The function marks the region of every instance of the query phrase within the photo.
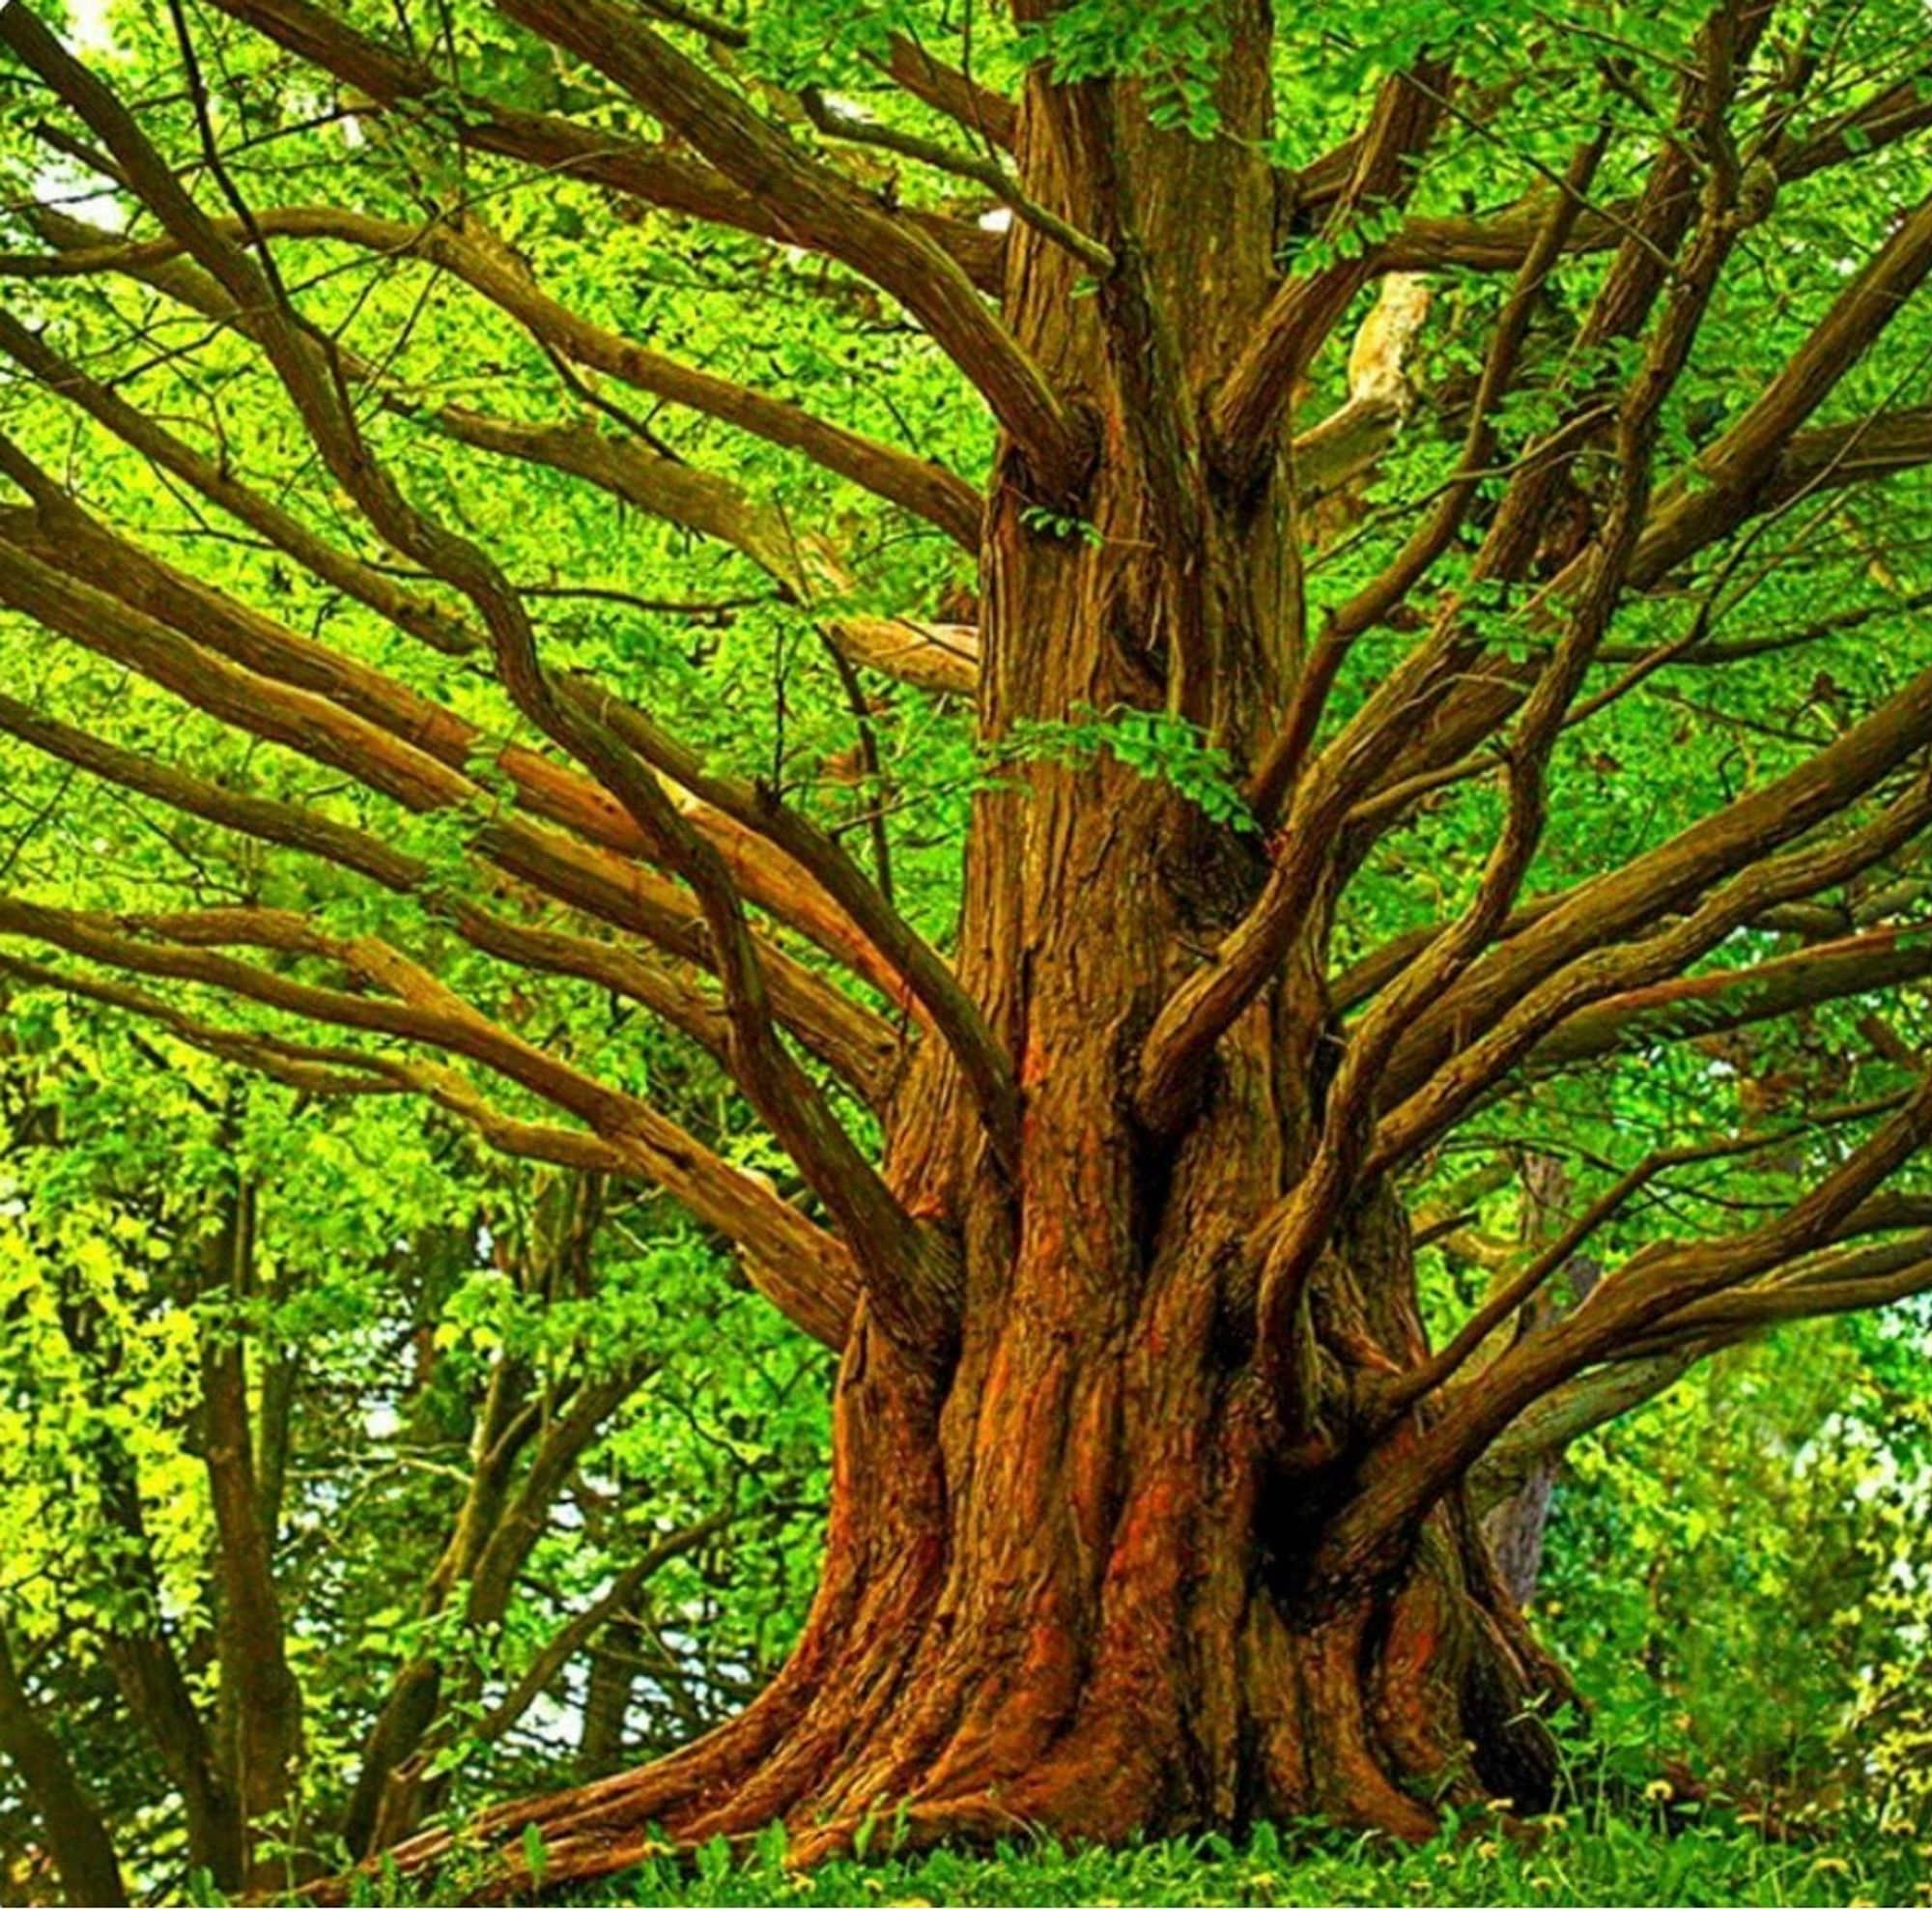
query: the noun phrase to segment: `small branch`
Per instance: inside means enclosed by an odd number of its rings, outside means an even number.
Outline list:
[[[499,1739],[523,1717],[578,1652],[612,1615],[622,1610],[644,1585],[666,1566],[739,1523],[744,1514],[727,1508],[692,1523],[661,1538],[614,1577],[605,1590],[560,1627],[500,1700],[485,1712],[475,1728],[485,1742]]]
[[[1256,334],[1223,382],[1212,402],[1211,426],[1220,453],[1232,471],[1252,471],[1264,458],[1274,426],[1292,402],[1294,385],[1374,267],[1366,252],[1324,268],[1305,277],[1291,277],[1275,295],[1258,324]],[[1323,230],[1333,236],[1371,208],[1404,202],[1412,186],[1416,163],[1437,126],[1450,71],[1446,62],[1423,61],[1411,72],[1392,75],[1382,86],[1371,122],[1356,149],[1350,179]]]
[[[980,185],[1017,216],[1099,275],[1112,271],[1116,259],[1107,246],[1027,197],[1006,168],[994,158],[960,151],[919,136],[868,121],[831,103],[819,88],[808,86],[800,95],[810,121],[826,136],[889,152]]]

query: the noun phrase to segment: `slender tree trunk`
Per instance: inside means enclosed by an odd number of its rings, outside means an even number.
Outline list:
[[[39,1712],[20,1676],[5,1637],[0,1635],[0,1752],[12,1762],[37,1816],[66,1900],[72,1905],[123,1904],[128,1900],[113,1841],[105,1823],[81,1781],[65,1748]]]
[[[109,1519],[128,1541],[132,1615],[122,1627],[102,1637],[102,1653],[134,1719],[153,1743],[182,1798],[189,1859],[194,1866],[206,1869],[218,1888],[231,1893],[244,1889],[247,1828],[242,1802],[230,1781],[215,1742],[201,1712],[173,1632],[165,1619],[133,1467],[126,1450],[110,1439],[98,1460],[103,1502]]]
[[[631,1628],[627,1616],[613,1619],[586,1654],[586,1690],[576,1761],[585,1781],[610,1770],[623,1752],[637,1674],[635,1646],[627,1634]]]
[[[1029,98],[1020,150],[1034,194],[1115,246],[1144,250],[1152,303],[1188,319],[1169,336],[1155,323],[1140,363],[1110,362],[1075,259],[1016,227],[1007,316],[1029,352],[1091,414],[1096,463],[1081,529],[1040,526],[1065,508],[1012,456],[998,472],[982,565],[980,733],[993,743],[1049,728],[973,814],[959,971],[1018,1064],[1026,1113],[1015,1171],[999,1168],[940,1044],[930,1042],[898,1105],[889,1165],[911,1210],[952,1219],[961,1244],[965,1302],[955,1344],[908,1347],[862,1309],[838,1379],[834,1499],[824,1578],[804,1639],[778,1682],[745,1714],[664,1763],[496,1817],[497,1831],[540,1826],[553,1877],[588,1875],[634,1861],[649,1825],[695,1840],[788,1820],[804,1858],[845,1845],[867,1819],[897,1820],[916,1840],[1041,1826],[1091,1838],[1307,1814],[1420,1837],[1443,1797],[1548,1795],[1550,1748],[1526,1713],[1555,1686],[1460,1497],[1435,1512],[1413,1550],[1372,1581],[1336,1582],[1317,1571],[1325,1526],[1350,1496],[1351,1437],[1379,1388],[1424,1357],[1405,1215],[1386,1191],[1366,1198],[1317,1273],[1307,1317],[1305,1425],[1283,1426],[1253,1338],[1256,1228],[1304,1166],[1323,1084],[1325,1005],[1302,959],[1232,1030],[1189,1123],[1156,1138],[1131,1116],[1134,1059],[1158,1006],[1252,901],[1268,870],[1260,843],[1212,823],[1168,781],[1052,744],[1050,728],[1141,709],[1181,714],[1240,755],[1279,721],[1297,665],[1295,532],[1279,469],[1229,491],[1194,442],[1207,366],[1226,362],[1271,283],[1272,182],[1242,136],[1203,141],[1091,117],[1077,88]],[[1266,129],[1265,65],[1237,46],[1223,66],[1223,124],[1250,139]],[[1129,229],[1104,231],[1109,171],[1126,180]]]
[[[1480,1511],[1481,1526],[1502,1580],[1519,1608],[1526,1608],[1534,1596],[1541,1571],[1548,1526],[1565,1452],[1560,1444],[1526,1461],[1520,1478],[1506,1495]],[[1560,1160],[1533,1153],[1524,1158],[1522,1173],[1523,1215],[1521,1231],[1524,1245],[1533,1248],[1551,1245],[1571,1218],[1572,1187]],[[1589,1295],[1602,1273],[1595,1260],[1577,1254],[1548,1285],[1520,1310],[1512,1332],[1517,1339],[1538,1330]]]
[[[237,1324],[217,1321],[209,1329],[202,1355],[204,1458],[216,1531],[214,1567],[217,1594],[215,1643],[220,1671],[213,1722],[215,1752],[242,1813],[244,1869],[251,1888],[267,1889],[283,1879],[281,1864],[259,1853],[261,1838],[281,1824],[296,1782],[302,1746],[302,1695],[287,1659],[286,1637],[272,1561],[273,1530],[264,1520],[263,1493],[256,1466],[256,1435],[242,1343]],[[226,1201],[219,1230],[206,1242],[203,1291],[240,1303],[252,1295],[255,1211],[253,1187],[239,1183]]]
[[[420,1772],[411,1761],[441,1708],[444,1666],[433,1651],[413,1657],[397,1669],[364,1743],[343,1824],[344,1841],[358,1854],[381,1848],[408,1834],[419,1818]],[[526,1361],[505,1358],[493,1371],[473,1432],[469,1479],[449,1537],[422,1591],[421,1613],[432,1617],[467,1585],[507,1501],[516,1459],[538,1428],[539,1416],[527,1395],[531,1377]]]
[[[584,1378],[576,1387],[541,1391],[526,1362],[507,1358],[497,1366],[482,1402],[472,1442],[470,1478],[445,1547],[423,1590],[422,1610],[432,1615],[459,1599],[467,1628],[485,1637],[502,1623],[525,1567],[574,1467],[642,1376],[634,1371]],[[434,1773],[436,1754],[457,1724],[457,1699],[474,1693],[475,1671],[447,1665],[432,1651],[400,1666],[366,1740],[344,1821],[344,1838],[358,1855],[385,1848],[407,1837],[440,1805],[448,1778]],[[551,1297],[588,1291],[590,1255],[602,1211],[602,1187],[592,1176],[567,1175],[545,1183],[535,1239],[516,1273],[526,1290]]]

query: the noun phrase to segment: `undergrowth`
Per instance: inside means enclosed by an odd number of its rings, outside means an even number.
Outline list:
[[[1304,1905],[1317,1909],[1354,1904],[1533,1905],[1915,1905],[1932,1903],[1932,1842],[1924,1830],[1852,1809],[1812,1833],[1773,1835],[1747,1813],[1662,1802],[1634,1811],[1599,1805],[1520,1823],[1501,1817],[1450,1819],[1434,1841],[1417,1847],[1323,1829],[1264,1826],[1240,1843],[1218,1836],[1153,1840],[1124,1849],[1076,1848],[1023,1838],[987,1855],[944,1849],[907,1858],[891,1855],[888,1825],[865,1859],[827,1863],[802,1874],[785,1866],[782,1836],[770,1834],[750,1851],[735,1851],[722,1841],[691,1854],[667,1854],[593,1888],[554,1895],[571,1905],[798,1905],[802,1908],[942,1909],[946,1905]],[[461,1877],[451,1874],[436,1894],[412,1897],[392,1879],[374,1879],[357,1894],[364,1904],[461,1903]]]

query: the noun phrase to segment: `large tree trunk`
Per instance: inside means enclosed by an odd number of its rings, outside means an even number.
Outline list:
[[[537,1825],[552,1878],[593,1876],[629,1866],[658,1834],[696,1842],[788,1821],[801,1861],[846,1848],[868,1822],[913,1841],[1009,1836],[1023,1825],[1096,1839],[1308,1815],[1414,1838],[1431,1833],[1439,1805],[1502,1795],[1534,1809],[1550,1795],[1549,1743],[1529,1714],[1559,1681],[1529,1639],[1461,1504],[1439,1511],[1403,1563],[1372,1583],[1319,1583],[1309,1569],[1347,1480],[1331,1468],[1298,1474],[1275,1459],[1248,1360],[1224,1339],[1224,1315],[1200,1263],[1179,1256],[1122,1301],[1065,1258],[989,1315],[978,1353],[946,1384],[863,1322],[844,1359],[838,1401],[836,1495],[824,1578],[807,1633],[786,1671],[746,1714],[667,1761],[485,1820],[491,1840]],[[1366,1225],[1357,1268],[1401,1246],[1393,1211]],[[431,1841],[395,1852],[406,1863],[444,1846]]]
[[[494,1817],[485,1830],[542,1829],[552,1876],[586,1875],[633,1862],[652,1826],[691,1840],[788,1821],[804,1857],[844,1845],[871,1818],[923,1839],[1033,1826],[1092,1838],[1308,1814],[1419,1837],[1444,1798],[1548,1795],[1549,1745],[1526,1715],[1554,1687],[1459,1498],[1434,1512],[1413,1548],[1369,1581],[1333,1581],[1318,1568],[1324,1528],[1350,1496],[1351,1433],[1378,1388],[1423,1357],[1405,1215],[1385,1191],[1358,1210],[1316,1277],[1301,1362],[1313,1407],[1302,1426],[1282,1425],[1253,1340],[1256,1228],[1304,1166],[1321,1091],[1326,1005],[1296,962],[1222,1042],[1214,1073],[1182,1131],[1151,1137],[1131,1115],[1133,1061],[1158,1005],[1253,899],[1268,868],[1259,841],[1212,822],[1166,780],[1049,745],[1029,750],[974,814],[960,971],[1018,1064],[1026,1109],[1017,1173],[1002,1172],[937,1041],[905,1090],[890,1154],[894,1182],[913,1211],[952,1221],[961,1243],[965,1303],[955,1344],[909,1348],[862,1312],[838,1377],[835,1498],[824,1579],[805,1638],[780,1681],[745,1715],[665,1763]],[[1017,229],[1007,316],[1033,356],[1093,411],[1096,466],[1080,533],[1041,531],[1041,512],[1066,509],[1009,458],[990,504],[982,580],[980,732],[997,744],[1021,725],[1081,723],[1126,708],[1179,711],[1238,756],[1279,721],[1299,659],[1283,641],[1299,574],[1282,470],[1229,495],[1185,442],[1191,543],[1159,498],[1143,376],[1191,439],[1207,366],[1225,363],[1266,299],[1275,216],[1268,169],[1240,141],[1163,134],[1123,117],[1110,154],[1072,92],[1035,90],[1024,118],[1023,154],[1035,195],[1099,230],[1109,164],[1128,178],[1154,302],[1186,317],[1127,377],[1105,360],[1098,309],[1068,254]],[[1222,83],[1224,124],[1252,135],[1265,128],[1265,69],[1237,43]],[[1211,658],[1212,705],[1176,674],[1187,655]]]

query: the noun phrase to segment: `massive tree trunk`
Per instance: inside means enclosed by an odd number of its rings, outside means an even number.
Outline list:
[[[1275,216],[1269,169],[1238,141],[1164,133],[1057,88],[1029,100],[1022,145],[1036,194],[1144,261],[1150,302],[1188,315],[1184,332],[1151,328],[1141,367],[1111,366],[1078,261],[1016,228],[1007,315],[1025,347],[1090,413],[1095,468],[1077,505],[1007,458],[989,508],[982,570],[980,731],[991,745],[1028,738],[973,816],[960,972],[1017,1064],[1026,1111],[1015,1170],[996,1163],[971,1100],[939,1042],[928,1043],[897,1104],[890,1169],[907,1208],[957,1228],[964,1296],[956,1339],[910,1346],[862,1310],[838,1379],[835,1497],[823,1581],[804,1641],[780,1680],[747,1714],[666,1762],[486,1820],[502,1837],[535,1822],[556,1878],[623,1866],[657,1829],[693,1841],[787,1821],[803,1858],[844,1846],[871,1819],[923,1840],[1032,1826],[1094,1838],[1313,1814],[1406,1836],[1427,1835],[1442,1800],[1505,1795],[1531,1807],[1550,1790],[1549,1743],[1528,1715],[1557,1689],[1460,1498],[1432,1513],[1415,1545],[1364,1579],[1324,1572],[1323,1533],[1350,1496],[1355,1429],[1393,1379],[1425,1357],[1404,1211],[1386,1189],[1363,1199],[1310,1288],[1306,1423],[1284,1425],[1254,1337],[1258,1229],[1306,1166],[1323,1090],[1325,996],[1296,963],[1236,1023],[1185,1124],[1154,1135],[1133,1114],[1134,1065],[1157,1008],[1252,904],[1269,867],[1259,837],[1229,831],[1173,785],[1054,732],[1129,710],[1177,710],[1242,758],[1279,725],[1300,658],[1280,648],[1299,573],[1286,469],[1228,480],[1201,458],[1194,413],[1267,299]],[[1224,125],[1252,137],[1265,128],[1266,67],[1236,46],[1221,86]]]
[[[634,1863],[657,1834],[696,1842],[788,1821],[801,1861],[848,1847],[866,1823],[912,1839],[1009,1836],[1023,1825],[1096,1839],[1312,1814],[1412,1838],[1430,1833],[1440,1803],[1501,1795],[1533,1809],[1549,1795],[1548,1741],[1526,1714],[1559,1680],[1525,1635],[1466,1515],[1448,1507],[1400,1565],[1370,1582],[1322,1583],[1311,1574],[1325,1521],[1347,1480],[1331,1469],[1296,1474],[1272,1461],[1248,1362],[1222,1340],[1220,1310],[1200,1262],[1179,1254],[1169,1275],[1141,1279],[1123,1304],[1064,1260],[1021,1292],[1012,1280],[967,1375],[942,1385],[864,1325],[846,1356],[838,1396],[837,1495],[824,1579],[805,1638],[781,1678],[743,1716],[667,1762],[485,1819],[488,1837],[539,1827],[551,1877],[596,1875]],[[436,1839],[398,1851],[406,1860],[446,1847]]]

